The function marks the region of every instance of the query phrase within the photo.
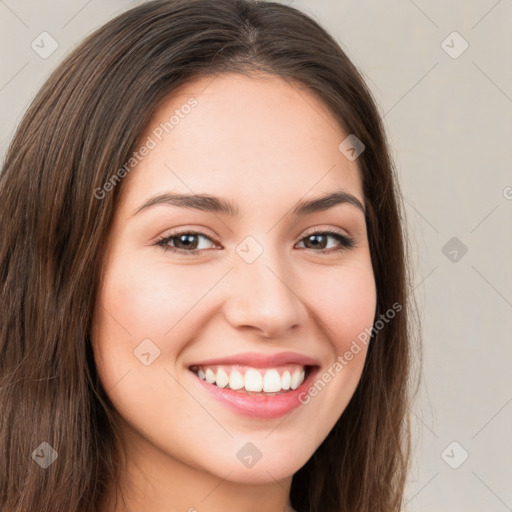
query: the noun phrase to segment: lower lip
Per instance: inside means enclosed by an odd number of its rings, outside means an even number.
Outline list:
[[[284,392],[273,396],[260,395],[251,395],[219,387],[213,384],[208,383],[204,380],[199,378],[195,373],[191,371],[196,381],[216,399],[237,413],[255,418],[262,418],[267,419],[278,418],[288,414],[302,404],[299,399],[302,393],[306,392],[311,385],[315,376],[318,372],[319,368],[315,367],[304,381],[297,389]]]

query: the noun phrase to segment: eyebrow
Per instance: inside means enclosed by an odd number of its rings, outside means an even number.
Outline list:
[[[161,193],[152,197],[134,211],[132,216],[155,205],[170,205],[233,216],[238,216],[240,211],[238,205],[218,197],[206,194]],[[366,214],[365,208],[358,198],[345,191],[342,190],[317,198],[299,201],[292,210],[292,214],[296,216],[302,216],[326,210],[340,204],[349,204],[354,206]]]

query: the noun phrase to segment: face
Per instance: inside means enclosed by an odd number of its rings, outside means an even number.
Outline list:
[[[366,346],[336,371],[332,368],[339,355],[343,357],[359,334],[373,324],[377,297],[365,225],[363,188],[357,162],[348,160],[338,147],[347,136],[323,103],[300,86],[267,74],[255,77],[227,74],[201,79],[181,87],[158,109],[141,141],[140,159],[124,180],[120,202],[113,221],[93,325],[93,348],[100,379],[120,418],[124,435],[134,457],[158,457],[162,467],[192,470],[241,483],[261,483],[288,478],[306,463],[343,413],[360,379],[366,353]],[[342,192],[330,207],[301,209],[305,202]],[[171,194],[195,194],[215,196],[219,201],[210,200],[172,199]],[[317,392],[308,393],[316,383]]]

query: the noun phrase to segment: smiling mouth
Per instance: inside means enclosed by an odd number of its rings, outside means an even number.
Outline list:
[[[200,379],[217,387],[238,392],[242,394],[265,396],[272,396],[286,393],[296,389],[304,382],[315,366],[295,364],[290,364],[269,368],[256,368],[245,365],[227,364],[225,365],[192,366],[188,368]]]

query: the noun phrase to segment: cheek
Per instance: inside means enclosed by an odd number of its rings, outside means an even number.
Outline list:
[[[334,274],[331,269],[325,273],[323,279],[321,274],[315,278],[316,287],[314,296],[310,297],[318,316],[324,327],[333,347],[337,354],[344,353],[361,332],[373,325],[376,305],[376,293],[374,277],[370,266],[340,268],[338,272]]]
[[[93,323],[93,343],[97,367],[105,389],[111,389],[127,372],[131,372],[130,378],[134,379],[134,373],[145,369],[137,358],[137,354],[150,352],[150,359],[156,361],[158,367],[162,362],[172,363],[186,346],[197,327],[197,318],[208,304],[206,295],[219,279],[219,272],[205,266],[203,270],[187,265],[148,264],[147,259],[142,260],[133,256],[129,258],[118,254],[111,258],[99,295]]]
[[[345,410],[355,391],[361,376],[367,352],[367,345],[360,339],[368,340],[374,320],[376,304],[376,292],[373,272],[370,264],[358,265],[345,265],[334,272],[331,268],[315,275],[315,294],[310,293],[311,304],[329,342],[330,356],[326,366],[322,368],[308,389],[300,398],[310,418],[318,418],[318,422],[310,423],[308,435],[315,448],[323,441]]]
[[[164,264],[152,264],[134,258],[123,260],[119,259],[112,265],[102,293],[102,305],[131,336],[138,339],[165,337],[171,329],[176,332],[182,322],[218,278],[215,272],[206,273],[193,270],[193,266],[177,265],[173,269]]]

